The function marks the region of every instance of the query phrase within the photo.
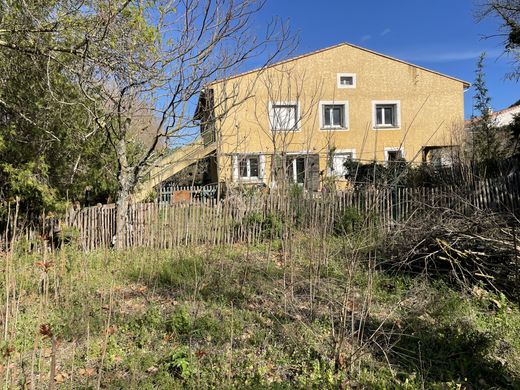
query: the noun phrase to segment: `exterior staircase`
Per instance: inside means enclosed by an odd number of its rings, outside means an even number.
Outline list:
[[[158,160],[154,166],[149,171],[142,184],[139,185],[133,196],[133,202],[142,202],[154,189],[154,188],[174,175],[197,161],[206,157],[216,151],[216,142],[207,143],[201,136],[192,142],[175,150],[170,154]]]

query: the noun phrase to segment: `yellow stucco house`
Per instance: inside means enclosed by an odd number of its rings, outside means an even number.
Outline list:
[[[198,147],[190,146],[194,151],[185,154],[183,168],[193,162],[187,157],[191,154],[193,159],[205,159],[209,162],[204,181],[224,183],[228,185],[275,184],[281,172],[291,181],[300,183],[309,190],[318,190],[326,177],[334,177],[341,181],[345,176],[343,164],[347,159],[369,162],[375,161],[386,163],[402,158],[411,162],[428,162],[431,152],[458,144],[453,135],[453,129],[464,124],[464,91],[469,87],[469,83],[398,59],[347,43],[337,45],[277,63],[265,68],[244,73],[211,83],[201,92],[195,116],[200,121],[201,135]],[[160,175],[155,175],[154,186],[170,177],[176,169],[165,167]]]

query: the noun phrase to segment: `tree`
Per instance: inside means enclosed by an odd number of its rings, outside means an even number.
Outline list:
[[[505,37],[503,43],[505,52],[511,55],[513,59],[513,69],[508,75],[509,78],[517,81],[520,79],[520,2],[517,0],[486,0],[480,7],[477,15],[480,20],[489,17],[495,17],[501,19],[501,32],[499,36]]]
[[[106,147],[107,138],[104,134],[97,132],[84,107],[85,100],[77,84],[63,72],[64,66],[41,55],[28,47],[18,50],[12,49],[13,45],[22,48],[19,42],[25,42],[22,32],[36,27],[34,22],[49,11],[44,3],[34,9],[34,18],[28,18],[21,10],[23,2],[12,3],[2,2],[0,6],[2,13],[0,37],[0,135],[0,201],[18,197],[28,212],[38,213],[42,210],[52,211],[64,205],[64,200],[81,201],[85,193],[85,188],[97,184],[97,190],[92,196],[108,196],[114,188],[113,160],[110,148]],[[47,38],[42,37],[40,48],[47,46]]]
[[[488,95],[488,90],[486,86],[484,68],[485,53],[481,53],[477,64],[475,81],[473,85],[475,90],[474,101],[474,112],[471,118],[472,148],[472,160],[478,163],[486,170],[492,170],[503,156],[503,152],[499,136],[499,130],[493,118],[490,104],[491,99]]]
[[[8,30],[12,37],[23,34],[29,37],[21,46],[9,39],[0,40],[0,46],[44,57],[63,66],[63,72],[79,86],[86,100],[84,106],[100,131],[106,135],[117,159],[117,203],[116,232],[119,246],[127,223],[127,213],[131,194],[160,155],[156,147],[166,140],[171,144],[199,128],[191,114],[194,98],[209,81],[238,70],[248,58],[260,54],[267,64],[282,50],[286,35],[286,29],[277,23],[270,24],[264,38],[258,39],[250,20],[262,7],[264,1],[248,0],[241,1],[227,0],[132,0],[120,1],[98,0],[53,0],[46,13],[37,15],[34,27]],[[139,133],[139,118],[146,112],[152,112],[156,120],[146,124],[146,130],[151,140],[137,149],[135,133]],[[16,6],[20,13],[31,19],[34,15],[26,5]],[[273,53],[266,53],[266,44],[273,42]]]
[[[306,189],[317,189],[319,185],[319,153],[311,153],[314,134],[307,132],[305,137],[295,142],[295,137],[298,129],[305,127],[312,128],[311,123],[314,119],[315,108],[318,104],[322,88],[322,81],[311,82],[305,71],[296,69],[294,63],[290,62],[271,67],[258,75],[256,95],[264,96],[264,98],[255,97],[253,110],[256,124],[269,141],[265,146],[269,152],[268,160],[269,166],[269,173],[268,182],[271,186],[275,185],[282,190],[288,188],[289,185],[299,185]],[[294,106],[294,116],[284,114],[283,107],[279,109],[272,105],[277,102],[292,102]],[[308,153],[301,155],[294,154],[295,143],[301,151],[307,149]],[[293,170],[298,161],[302,170]],[[313,92],[305,92],[307,87]],[[237,150],[241,146],[237,144]]]
[[[508,126],[508,130],[511,135],[512,139],[512,143],[513,145],[511,153],[512,155],[516,155],[519,149],[520,139],[520,114],[516,114],[513,118],[513,120]]]

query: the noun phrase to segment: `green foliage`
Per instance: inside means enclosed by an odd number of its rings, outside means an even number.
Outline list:
[[[22,205],[29,204],[40,205],[42,209],[53,210],[58,204],[58,198],[55,189],[51,188],[48,183],[48,168],[40,157],[40,161],[29,162],[15,168],[13,165],[5,163],[0,165],[0,177],[4,176],[4,185],[8,192],[5,196],[12,201],[15,196],[22,200]]]
[[[350,207],[345,209],[343,213],[337,217],[335,221],[334,228],[336,234],[341,235],[350,234],[359,231],[363,227],[364,217],[358,209],[354,207]]]
[[[375,162],[365,164],[352,160],[348,160],[343,164],[348,172],[347,178],[355,182],[357,186],[374,185],[398,185],[406,182],[407,174],[411,169],[403,158],[399,160],[386,163],[386,165]]]
[[[150,191],[143,201],[143,202],[147,203],[151,203],[157,200],[158,196],[158,194],[156,190],[155,189],[151,191]]]
[[[171,376],[181,378],[185,380],[189,379],[194,373],[194,369],[190,357],[188,348],[183,346],[175,349],[161,362],[161,368],[167,371]]]
[[[9,291],[17,296],[8,339],[0,345],[0,365],[11,364],[13,383],[24,376],[23,368],[29,371],[37,337],[36,354],[40,357],[36,388],[48,388],[50,340],[36,336],[41,323],[49,323],[58,338],[59,373],[67,373],[71,388],[95,388],[99,369],[103,366],[102,385],[106,388],[178,389],[187,388],[225,388],[329,389],[346,388],[403,389],[518,388],[520,374],[520,310],[503,295],[486,292],[480,285],[467,292],[456,291],[444,282],[415,276],[378,272],[367,266],[367,257],[358,258],[359,267],[351,268],[361,248],[369,246],[372,252],[385,243],[358,241],[351,235],[324,237],[302,232],[294,234],[291,252],[267,251],[266,245],[177,248],[154,250],[105,251],[82,253],[69,246],[61,252],[46,255],[53,263],[48,276],[50,290],[48,296],[41,291],[42,272],[35,263],[42,260],[40,254],[17,252],[11,260],[13,284]],[[351,321],[357,326],[360,314],[369,307],[362,333],[349,333],[340,351],[346,359],[336,363],[335,334],[343,329],[350,331]],[[329,255],[313,275],[318,258],[324,251]],[[0,300],[5,303],[7,288],[0,281]],[[343,306],[347,285],[352,306]],[[351,352],[359,349],[359,355],[351,362],[347,361]],[[309,298],[311,284],[316,293],[314,299]],[[277,257],[280,253],[287,257],[283,264]],[[339,316],[347,309],[346,322]],[[110,317],[110,332],[107,337],[107,321]]]
[[[485,80],[484,65],[485,53],[482,53],[477,63],[476,74],[476,78],[473,87],[475,89],[474,102],[474,110],[479,116],[473,115],[471,119],[472,148],[471,152],[472,154],[471,158],[475,163],[479,164],[483,171],[492,174],[497,170],[498,162],[505,156],[504,151],[501,146],[499,135],[499,130],[493,118],[490,104],[491,102]]]
[[[303,186],[297,183],[292,183],[289,187],[289,196],[293,199],[298,199],[302,197],[304,192],[304,190]]]
[[[61,210],[66,201],[84,201],[85,189],[91,187],[91,197],[104,199],[114,191],[114,160],[105,136],[96,131],[87,109],[88,103],[68,72],[68,66],[72,63],[66,58],[60,58],[60,64],[31,52],[27,53],[0,47],[0,152],[0,202],[18,197],[25,212],[38,213],[43,210]],[[39,18],[47,18],[54,10],[54,1],[23,6],[12,4],[2,15],[2,28],[6,31],[13,27],[18,31],[31,30],[33,22]],[[14,44],[25,42],[41,47],[49,44],[52,34],[32,36],[22,33],[2,34],[2,39]],[[63,20],[63,31],[69,21]],[[26,12],[30,12],[32,18],[26,18]],[[62,43],[67,42],[68,37],[64,37]]]
[[[507,129],[509,132],[512,138],[512,142],[513,146],[511,153],[513,154],[517,154],[520,150],[520,114],[516,114],[513,119],[513,121],[509,124]]]
[[[166,330],[171,333],[175,333],[181,335],[189,335],[192,321],[186,307],[185,306],[181,306],[176,308],[174,312],[166,322]]]
[[[245,216],[243,222],[246,226],[257,225],[262,229],[264,239],[272,239],[281,237],[283,226],[283,218],[280,214],[272,213],[273,212],[267,213],[264,217],[262,213],[254,211]]]

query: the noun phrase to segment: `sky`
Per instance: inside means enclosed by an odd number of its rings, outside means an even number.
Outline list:
[[[475,17],[478,8],[476,0],[366,0],[362,1],[346,0],[267,0],[267,4],[258,17],[258,25],[264,24],[273,17],[278,17],[289,22],[291,30],[299,35],[299,44],[294,55],[302,54],[343,42],[352,43],[385,54],[473,83],[475,76],[476,62],[481,52],[485,51],[487,55],[485,63],[485,79],[491,99],[492,109],[497,110],[505,108],[520,99],[520,84],[506,79],[506,75],[512,68],[511,59],[504,55],[502,49],[503,37],[489,37],[499,33],[500,20],[491,18],[478,22]],[[472,88],[465,92],[465,117],[470,118],[472,111],[474,90]]]

